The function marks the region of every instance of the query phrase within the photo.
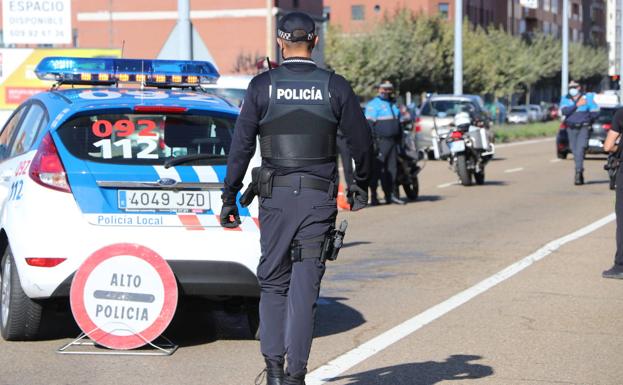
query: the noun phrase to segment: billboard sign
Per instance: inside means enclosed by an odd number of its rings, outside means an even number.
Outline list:
[[[98,57],[120,57],[121,50],[117,49],[31,49],[10,48],[6,49],[0,49],[0,110],[10,110],[15,108],[20,104],[31,96],[39,92],[49,89],[53,83],[39,80],[34,73],[34,69],[41,59],[48,56]]]
[[[71,0],[2,0],[3,24],[3,41],[5,45],[10,44],[72,44]]]

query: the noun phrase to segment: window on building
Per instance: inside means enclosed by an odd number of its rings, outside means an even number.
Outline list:
[[[519,33],[522,34],[526,32],[526,21],[525,19],[521,19],[519,23]]]
[[[351,19],[354,20],[364,20],[365,18],[364,10],[364,6],[362,5],[352,5],[351,8]]]
[[[439,14],[443,16],[441,17],[448,19],[449,17],[449,3],[439,3],[438,7],[439,11]]]
[[[551,0],[551,12],[553,13],[557,13],[558,11],[558,6],[559,0]]]
[[[380,13],[381,9],[381,6],[378,4],[373,7],[375,8],[373,8],[375,13]]]
[[[572,18],[576,20],[579,19],[580,13],[580,8],[579,4],[575,3],[573,3],[572,6]]]
[[[551,32],[551,26],[550,22],[545,21],[544,23],[543,21],[543,32],[545,35],[549,35]]]
[[[299,6],[299,0],[293,0],[293,8],[298,8]]]
[[[543,8],[545,11],[549,11],[550,10],[550,6],[551,0],[543,0]]]

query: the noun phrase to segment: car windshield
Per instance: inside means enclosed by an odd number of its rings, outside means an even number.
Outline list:
[[[526,109],[521,107],[513,107],[511,110],[512,113],[525,113],[526,111]]]
[[[200,154],[215,155],[209,159],[199,159],[187,164],[224,164],[229,151],[235,121],[234,117],[227,115],[173,114],[112,113],[108,111],[101,111],[72,118],[61,126],[58,131],[61,140],[72,155],[84,160],[115,164],[127,164],[138,165],[142,164],[161,165],[171,158]]]
[[[599,123],[612,123],[613,118],[616,111],[616,109],[610,108],[602,108],[599,110],[599,114],[596,120]]]
[[[216,95],[221,97],[225,99],[235,106],[241,107],[244,97],[247,91],[243,89],[229,88],[211,88],[206,90],[208,92]]]
[[[435,116],[440,117],[453,116],[460,112],[466,112],[470,113],[475,112],[476,108],[472,102],[464,100],[434,100],[425,104],[421,111],[421,115],[426,116]]]

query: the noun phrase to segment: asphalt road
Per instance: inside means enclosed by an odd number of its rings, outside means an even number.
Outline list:
[[[405,385],[462,384],[540,384],[623,385],[623,281],[601,279],[601,271],[610,267],[613,259],[615,226],[610,217],[580,234],[560,239],[613,213],[614,194],[608,190],[607,177],[602,168],[604,158],[586,161],[586,186],[573,187],[573,161],[556,161],[553,140],[499,147],[497,159],[487,167],[487,185],[466,188],[455,184],[456,178],[444,162],[428,162],[420,177],[422,200],[404,207],[388,206],[370,208],[358,213],[341,213],[350,223],[346,246],[338,261],[329,265],[321,293],[315,339],[310,360],[310,384]],[[181,384],[250,385],[263,366],[258,343],[250,339],[245,318],[237,314],[209,310],[204,303],[190,303],[165,334],[182,347],[171,357],[60,356],[54,351],[78,333],[68,316],[61,313],[47,341],[0,343],[0,384]],[[521,260],[513,275],[497,273]],[[460,306],[451,298],[459,293],[469,293]],[[395,328],[423,313],[427,321],[418,323],[421,317],[404,327]],[[476,284],[496,280],[485,288]]]

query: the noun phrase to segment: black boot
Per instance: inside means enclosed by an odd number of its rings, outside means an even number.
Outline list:
[[[583,174],[581,171],[577,171],[575,175],[575,179],[574,184],[577,185],[583,185],[584,183],[584,179]]]
[[[623,279],[623,265],[617,265],[615,264],[612,268],[603,272],[602,273],[602,277],[604,278]]]
[[[380,204],[378,199],[376,191],[372,191],[370,197],[370,206],[377,206]]]
[[[305,385],[305,381],[304,380],[305,376],[300,376],[296,377],[286,374],[284,378],[284,380],[283,385]]]
[[[284,367],[283,363],[279,363],[274,361],[269,360],[265,360],[266,364],[266,368],[258,376],[255,381],[255,385],[263,385],[262,377],[265,373],[266,385],[283,385],[284,375]]]

